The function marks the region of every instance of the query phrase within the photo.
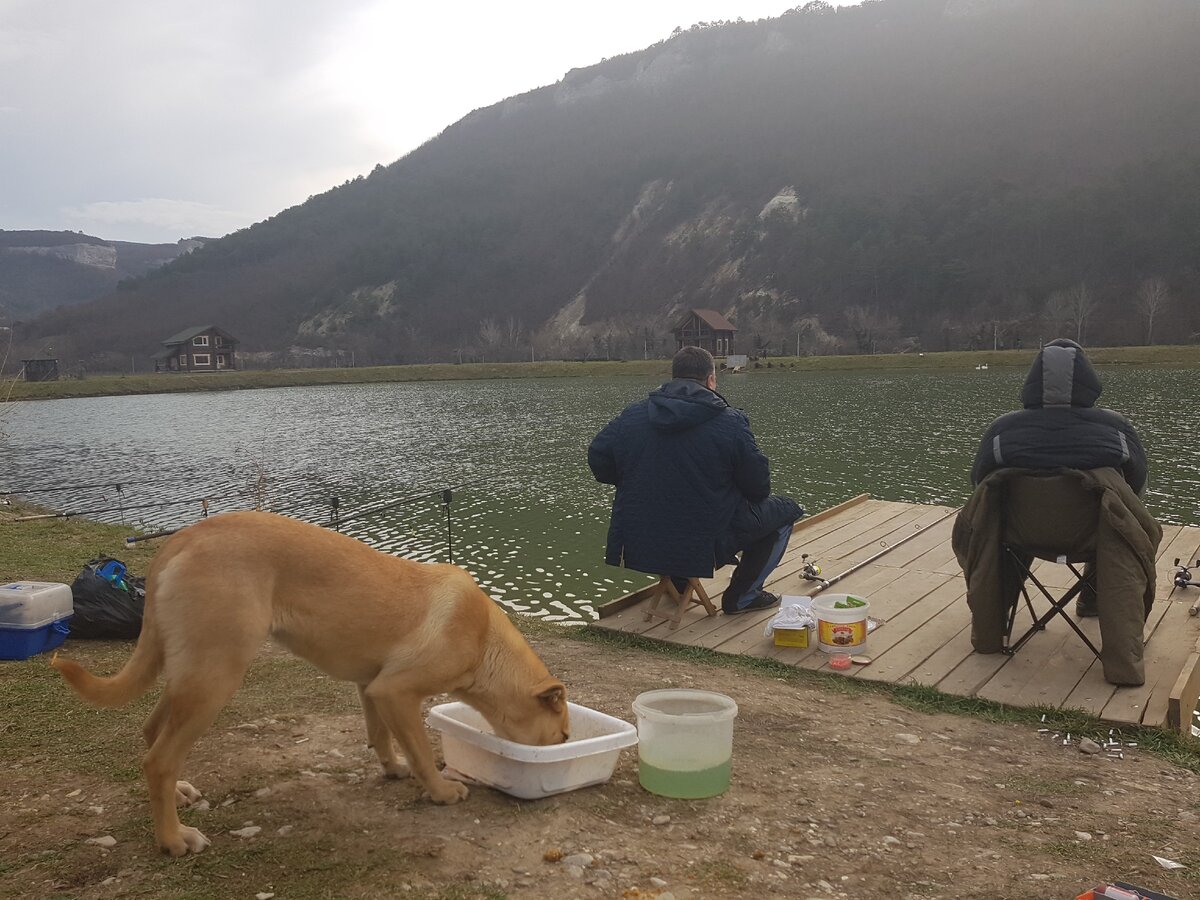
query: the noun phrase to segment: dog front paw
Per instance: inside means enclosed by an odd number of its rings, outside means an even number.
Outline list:
[[[402,761],[392,761],[394,762],[383,763],[384,776],[388,779],[401,779],[409,777],[412,772],[406,762]]]
[[[179,832],[172,838],[159,841],[164,853],[177,858],[191,853],[198,854],[208,847],[211,843],[204,834],[194,827],[186,826],[180,826]]]
[[[429,795],[434,802],[441,805],[451,805],[466,799],[469,793],[467,786],[463,783],[442,778],[429,787]]]
[[[182,808],[190,805],[198,801],[202,798],[202,793],[188,782],[184,781],[177,781],[175,788],[175,800],[176,806]]]

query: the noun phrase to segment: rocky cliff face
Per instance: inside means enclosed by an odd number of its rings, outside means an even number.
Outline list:
[[[118,256],[116,248],[108,245],[88,243],[77,243],[54,246],[27,246],[6,248],[4,252],[50,257],[88,266],[106,269],[116,269]]]

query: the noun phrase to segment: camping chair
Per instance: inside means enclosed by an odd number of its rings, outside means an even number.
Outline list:
[[[1003,564],[1012,567],[1013,575],[1020,579],[1020,591],[1033,622],[1029,629],[1014,642],[1011,637],[1020,604],[1015,602],[1009,607],[1003,653],[1012,656],[1038,631],[1043,631],[1055,615],[1060,615],[1099,660],[1100,652],[1067,612],[1068,604],[1086,591],[1095,602],[1094,574],[1087,571],[1080,572],[1066,554],[1057,554],[1052,561],[1067,566],[1075,577],[1075,581],[1066,592],[1057,597],[1034,575],[1030,564],[1033,557],[1029,552],[1008,543],[1002,543]],[[1049,604],[1048,610],[1038,617],[1026,582],[1031,582]]]
[[[701,605],[706,611],[706,615],[711,617],[716,615],[716,610],[698,578],[691,578],[682,592],[676,589],[670,576],[661,576],[650,597],[650,603],[644,615],[644,621],[648,622],[655,618],[662,618],[670,623],[670,630],[675,630],[678,626],[685,610],[690,604]]]
[[[1010,584],[1016,584],[1032,619],[1030,628],[1014,641],[1012,634],[1020,604],[1014,590],[1007,616],[1003,652],[1012,656],[1036,633],[1045,629],[1054,616],[1060,616],[1099,660],[1101,653],[1068,613],[1068,605],[1083,594],[1096,602],[1095,579],[1095,537],[1092,513],[1084,511],[1094,506],[1098,517],[1098,500],[1075,486],[1051,481],[1032,472],[1004,484],[1001,505],[1001,577]],[[1041,559],[1067,566],[1075,578],[1067,590],[1057,596],[1032,571],[1033,559]],[[1030,582],[1049,606],[1040,616],[1036,611],[1029,588]],[[1063,525],[1055,519],[1060,509],[1070,509],[1071,526]],[[1076,566],[1080,563],[1088,563],[1082,572]]]

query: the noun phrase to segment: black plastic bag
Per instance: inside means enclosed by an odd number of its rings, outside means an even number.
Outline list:
[[[135,639],[140,635],[145,603],[144,578],[131,577],[122,562],[103,556],[86,564],[71,586],[73,598],[74,615],[70,621],[70,637],[84,639]]]

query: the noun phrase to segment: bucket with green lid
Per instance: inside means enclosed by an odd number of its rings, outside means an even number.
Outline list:
[[[818,648],[827,653],[840,652],[861,653],[865,649],[868,630],[869,601],[860,595],[846,594],[823,594],[813,598],[812,611],[817,624]]]

